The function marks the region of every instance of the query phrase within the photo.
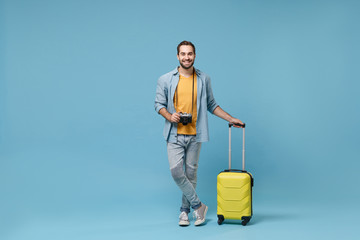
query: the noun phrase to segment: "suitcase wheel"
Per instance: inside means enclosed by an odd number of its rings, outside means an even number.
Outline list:
[[[242,217],[242,223],[240,223],[244,226],[246,226],[246,224],[250,221],[251,217]]]
[[[217,221],[220,226],[222,224],[224,220],[224,216],[222,215],[218,215],[218,221]]]

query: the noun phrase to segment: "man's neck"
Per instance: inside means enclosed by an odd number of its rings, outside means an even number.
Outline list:
[[[193,73],[194,69],[193,65],[191,68],[187,69],[184,68],[180,66],[178,69],[178,70],[180,74],[181,75],[185,77],[190,77]]]

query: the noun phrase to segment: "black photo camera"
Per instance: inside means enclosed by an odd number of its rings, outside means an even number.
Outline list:
[[[189,113],[181,113],[180,111],[179,115],[180,113],[180,121],[178,121],[184,125],[187,125],[188,123],[192,123],[192,115]]]

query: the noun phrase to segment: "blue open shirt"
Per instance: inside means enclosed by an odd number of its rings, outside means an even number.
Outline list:
[[[214,99],[212,90],[211,85],[210,77],[204,73],[197,69],[195,70],[197,77],[197,112],[196,135],[196,142],[204,142],[209,141],[209,134],[208,125],[207,110],[211,113],[215,110],[218,105]],[[172,114],[176,112],[174,105],[174,96],[176,88],[178,84],[180,75],[177,68],[172,71],[163,75],[158,79],[156,91],[155,104],[155,111],[159,113],[160,109],[166,108],[169,113]],[[177,123],[172,123],[165,119],[165,124],[163,134],[166,141],[174,143],[176,142],[177,130]]]

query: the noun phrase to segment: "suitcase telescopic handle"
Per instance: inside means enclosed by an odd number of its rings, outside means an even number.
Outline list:
[[[245,126],[245,123],[241,124],[235,123],[229,123],[229,127],[233,126],[234,125],[239,126],[243,128],[245,128],[246,124]]]
[[[242,170],[245,171],[245,123],[242,124],[244,125],[239,124],[235,124],[235,125],[240,126],[243,128],[243,138],[242,155]],[[230,123],[229,124],[229,170],[231,170],[231,128],[234,124]]]

